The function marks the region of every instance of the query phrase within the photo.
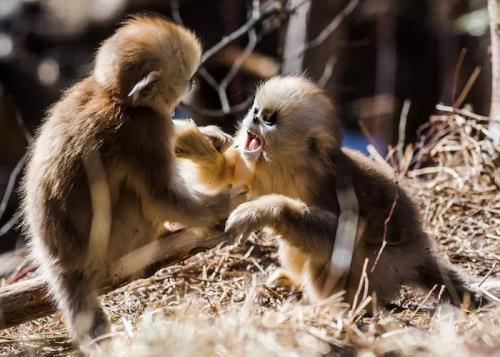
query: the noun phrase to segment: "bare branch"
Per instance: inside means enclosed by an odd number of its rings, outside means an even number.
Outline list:
[[[383,241],[375,260],[371,270],[371,273],[373,273],[377,265],[383,251],[384,250],[387,243],[388,226],[392,217],[394,213],[395,208],[399,198],[399,186],[397,180],[396,181],[396,188],[394,198],[389,213],[384,222]]]
[[[182,18],[180,14],[180,5],[178,0],[171,0],[170,2],[172,14],[172,17],[175,22],[181,25],[185,24],[184,23]]]
[[[185,229],[162,237],[126,255],[114,263],[111,269],[108,281],[101,286],[100,292],[105,293],[123,284],[124,280],[133,274],[157,262],[167,265],[179,262],[197,253],[214,247],[225,240],[225,235],[213,232],[207,235],[205,231],[197,229]],[[31,279],[0,287],[0,328],[5,328],[35,319],[56,312],[55,308],[47,294],[45,282],[41,277]]]
[[[309,49],[314,48],[320,45],[340,26],[347,16],[348,16],[352,13],[359,3],[359,0],[350,0],[349,2],[343,10],[333,18],[331,22],[324,28],[316,38],[308,42],[302,46],[297,49],[292,55],[293,56],[283,59],[286,61],[301,55]]]
[[[219,42],[206,51],[204,53],[202,57],[202,64],[204,63],[216,53],[226,46],[230,43],[238,39],[244,35],[250,30],[262,22],[266,19],[282,12],[282,3],[278,1],[274,1],[261,9],[257,15],[252,11],[252,15],[248,21],[235,31],[221,39]]]
[[[225,115],[239,113],[244,111],[248,109],[251,105],[253,101],[253,97],[249,96],[247,99],[242,102],[235,105],[231,106],[228,112],[225,112],[222,110],[204,108],[185,103],[181,103],[181,106],[188,109],[197,114],[206,116],[211,117],[220,117]]]
[[[4,215],[7,208],[8,203],[11,197],[15,187],[17,179],[23,168],[27,158],[26,152],[18,161],[9,176],[8,183],[0,203],[0,222]],[[27,128],[25,124],[24,120],[20,112],[17,109],[15,113],[16,122],[18,126],[21,130],[28,144],[33,141],[33,136]],[[19,216],[15,214],[2,226],[0,226],[0,237],[4,235],[14,227],[19,220]]]
[[[335,65],[337,62],[337,58],[335,55],[331,55],[327,61],[323,72],[319,80],[318,79],[318,83],[321,87],[325,87],[328,82],[332,76]]]
[[[7,208],[8,203],[12,194],[14,190],[17,179],[23,168],[28,154],[24,154],[18,162],[12,171],[9,177],[8,183],[1,201],[0,204],[0,220],[2,219],[5,212]],[[3,232],[4,228],[3,226],[0,230],[0,236],[6,232]]]
[[[230,70],[222,80],[219,85],[218,91],[221,103],[223,113],[228,113],[230,109],[229,102],[227,96],[227,87],[231,81],[236,75],[239,71],[243,62],[247,59],[254,49],[257,43],[257,36],[254,28],[249,31],[249,41],[245,49],[243,54],[236,60]]]

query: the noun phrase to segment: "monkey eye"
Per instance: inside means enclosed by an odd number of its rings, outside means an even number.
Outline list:
[[[276,124],[277,119],[278,115],[277,112],[272,112],[271,114],[267,115],[264,119],[264,123],[270,126],[272,126]]]

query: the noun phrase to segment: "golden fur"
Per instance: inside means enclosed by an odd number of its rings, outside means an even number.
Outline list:
[[[397,185],[383,169],[358,152],[340,148],[340,127],[333,106],[322,90],[313,83],[301,77],[276,77],[264,83],[258,88],[253,106],[242,122],[234,143],[243,160],[255,164],[249,195],[253,200],[240,205],[228,218],[226,230],[232,234],[246,234],[264,227],[271,227],[280,238],[279,255],[282,268],[270,277],[273,283],[303,289],[311,300],[322,299],[343,288],[347,290],[346,300],[352,301],[359,283],[365,258],[369,258],[368,273],[370,291],[375,292],[380,302],[387,303],[398,293],[402,284],[431,288],[436,284],[446,285],[449,298],[457,305],[468,290],[460,274],[437,256],[433,243],[423,231],[417,208],[402,188]],[[365,224],[355,250],[346,287],[328,287],[329,266],[336,233],[339,210],[336,188],[339,179],[352,182],[360,207],[359,217]],[[385,223],[395,199],[396,205],[387,226],[386,245],[373,271],[371,270],[382,245]],[[223,172],[224,161],[218,160],[212,168],[213,172]],[[257,149],[247,144],[257,135],[262,145]],[[210,170],[206,160],[197,170]]]
[[[229,213],[229,192],[223,192],[215,197],[205,196],[191,190],[178,175],[172,146],[173,126],[170,116],[181,95],[189,89],[190,81],[200,62],[201,50],[198,39],[188,30],[160,18],[136,17],[126,22],[108,39],[103,43],[97,54],[93,72],[66,92],[58,103],[51,108],[32,145],[22,188],[24,221],[34,257],[39,264],[43,275],[73,337],[79,342],[107,331],[109,327],[106,317],[98,306],[96,290],[101,280],[105,279],[111,262],[160,235],[164,221],[177,221],[184,225],[214,225]]]

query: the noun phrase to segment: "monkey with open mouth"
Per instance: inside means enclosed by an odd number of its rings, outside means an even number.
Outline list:
[[[463,276],[448,263],[439,257],[431,239],[424,233],[418,209],[410,197],[383,169],[359,152],[340,147],[340,125],[333,105],[322,89],[303,77],[273,77],[258,88],[253,105],[241,123],[234,141],[213,127],[198,129],[205,135],[196,135],[195,127],[187,125],[177,132],[176,156],[190,159],[197,165],[198,179],[219,187],[228,182],[232,182],[237,171],[236,181],[244,181],[249,187],[249,201],[236,208],[227,219],[226,230],[232,235],[247,234],[265,227],[271,228],[279,238],[279,259],[282,267],[272,275],[270,280],[273,285],[302,289],[310,300],[315,301],[323,299],[344,288],[347,302],[352,302],[357,291],[365,260],[372,263],[368,265],[369,291],[375,292],[378,301],[383,304],[390,303],[398,294],[403,284],[426,288],[445,285],[444,295],[456,305],[460,304],[465,294],[471,293]],[[331,259],[341,210],[335,187],[341,179],[353,186],[359,205],[359,225],[349,273],[342,286],[329,284]],[[189,151],[194,140],[200,143],[197,152]]]

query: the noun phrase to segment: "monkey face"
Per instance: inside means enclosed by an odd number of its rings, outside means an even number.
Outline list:
[[[318,153],[322,150],[331,150],[338,145],[340,132],[337,128],[337,120],[334,115],[333,106],[322,90],[309,80],[301,77],[274,77],[258,88],[253,105],[241,123],[236,139],[242,155],[248,160],[257,160],[261,158],[267,161],[280,160],[293,160],[294,155],[299,155],[305,153]]]

